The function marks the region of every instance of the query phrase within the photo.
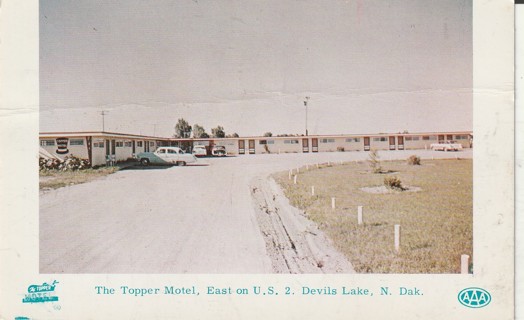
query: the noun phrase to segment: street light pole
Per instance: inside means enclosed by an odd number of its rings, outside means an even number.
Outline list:
[[[108,113],[104,110],[99,113],[103,116],[102,117],[103,127],[102,132],[105,132],[105,115]]]
[[[307,100],[304,100],[304,104],[306,111],[305,127],[306,131],[306,136],[308,136],[308,102],[310,98],[311,97],[307,96],[304,98]]]

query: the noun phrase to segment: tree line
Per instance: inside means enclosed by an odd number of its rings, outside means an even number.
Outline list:
[[[211,135],[208,134],[203,126],[195,123],[192,127],[184,118],[180,118],[175,126],[174,138],[208,138],[212,137],[217,138],[240,137],[237,133],[226,135],[226,133],[223,126],[218,125],[217,127],[211,129]]]

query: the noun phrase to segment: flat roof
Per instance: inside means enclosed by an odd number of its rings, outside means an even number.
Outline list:
[[[334,138],[357,137],[401,136],[414,136],[452,134],[466,134],[471,135],[473,131],[454,131],[432,132],[383,133],[363,134],[341,134],[307,135],[272,136],[268,137],[264,136],[255,136],[233,137],[217,138],[213,137],[207,138],[185,138],[165,137],[141,135],[133,134],[102,131],[84,131],[70,132],[40,132],[40,137],[58,137],[62,136],[71,137],[83,137],[87,136],[100,137],[113,137],[142,139],[172,141],[194,141],[225,140],[252,139],[288,139],[311,138]]]

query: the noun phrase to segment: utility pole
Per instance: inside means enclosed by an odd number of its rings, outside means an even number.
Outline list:
[[[152,125],[154,126],[154,131],[153,136],[156,136],[156,128],[157,124]]]
[[[309,96],[306,96],[304,102],[305,109],[306,113],[304,114],[306,115],[305,122],[306,136],[308,136],[308,102],[310,98]]]
[[[102,115],[102,132],[105,132],[105,116],[108,112],[104,110],[99,113]]]

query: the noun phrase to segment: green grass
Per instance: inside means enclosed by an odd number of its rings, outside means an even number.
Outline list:
[[[384,161],[380,163],[385,170],[397,172],[392,174],[372,174],[368,162],[350,163],[317,169],[309,165],[310,171],[301,168],[296,185],[288,178],[288,172],[279,173],[274,176],[293,205],[305,211],[309,218],[317,223],[352,263],[358,273],[460,273],[460,255],[467,254],[472,258],[472,160],[424,160],[420,166],[407,165],[405,161]],[[422,188],[419,192],[400,191],[386,194],[374,194],[362,191],[362,187],[383,186],[384,177],[391,175],[399,177],[403,186]],[[399,254],[394,249],[394,224],[401,224],[401,243]],[[364,207],[364,225],[357,225],[357,208],[360,205]],[[335,197],[337,206],[334,211],[331,207],[331,197]],[[315,196],[311,196],[311,186],[315,186]]]
[[[39,186],[40,190],[47,189],[55,189],[71,185],[79,184],[91,181],[96,179],[113,173],[119,170],[117,167],[104,167],[96,169],[91,169],[72,171],[58,171],[52,170],[44,171],[40,171],[39,175],[40,179]]]

